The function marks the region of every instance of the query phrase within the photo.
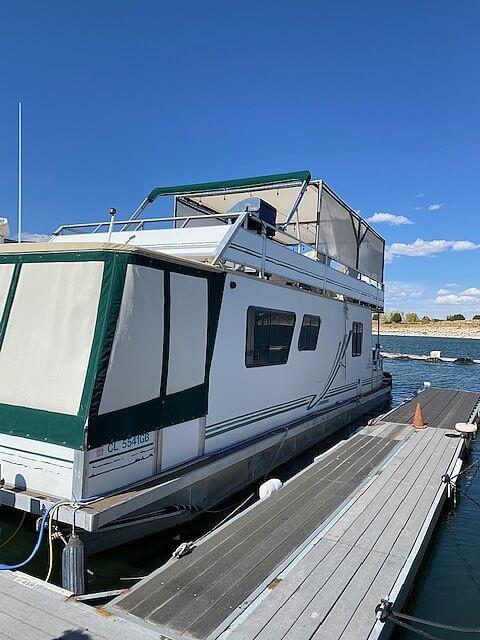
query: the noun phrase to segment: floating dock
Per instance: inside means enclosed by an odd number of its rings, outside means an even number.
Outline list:
[[[0,575],[0,640],[133,640],[158,640],[159,634],[145,628],[141,629],[125,620],[113,616],[108,612],[75,600],[71,593],[20,572],[15,573],[2,571]]]
[[[434,363],[445,363],[465,365],[476,365],[480,364],[480,359],[474,359],[467,356],[450,357],[442,356],[440,351],[436,352],[432,352],[428,355],[411,354],[403,353],[380,352],[381,356],[386,359],[405,361],[420,361]]]
[[[288,482],[282,489],[269,498],[256,504],[204,540],[188,555],[164,566],[112,603],[111,611],[147,625],[167,638],[204,640],[225,639],[245,640],[316,639],[372,639],[388,636],[389,626],[376,620],[375,609],[381,598],[388,598],[398,608],[402,606],[448,491],[441,476],[452,472],[466,443],[453,430],[455,423],[473,421],[477,416],[480,395],[461,391],[430,388],[330,451]],[[418,401],[425,407],[426,428],[417,430],[409,424]]]
[[[371,640],[388,638],[393,625],[376,620],[375,608],[384,597],[398,610],[403,606],[449,490],[441,476],[457,474],[465,442],[454,429],[455,422],[476,422],[480,404],[480,394],[454,390],[429,388],[323,454],[272,496],[255,504],[198,542],[191,553],[164,565],[98,612],[85,606],[66,592],[22,585],[15,574],[0,574],[0,595],[15,598],[14,609],[3,599],[1,638],[57,638],[68,629],[88,631],[84,638],[167,638],[173,640],[282,640]],[[410,423],[418,402],[422,404],[426,428],[414,429]]]

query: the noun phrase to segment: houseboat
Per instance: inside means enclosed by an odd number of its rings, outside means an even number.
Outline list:
[[[76,526],[92,551],[102,550],[184,522],[270,474],[274,468],[354,420],[386,403],[391,390],[390,379],[383,373],[379,345],[372,345],[372,314],[383,311],[384,240],[323,182],[304,172],[155,188],[130,217],[122,219],[112,209],[108,220],[61,226],[47,243],[0,243],[0,504],[37,515],[59,502],[55,515],[60,527]],[[174,211],[146,218],[146,207],[168,202]]]

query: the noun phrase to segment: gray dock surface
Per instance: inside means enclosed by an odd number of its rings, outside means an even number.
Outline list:
[[[285,638],[305,639],[356,640],[379,637],[386,630],[380,624],[375,635],[375,607],[383,597],[387,597],[405,567],[438,492],[442,475],[451,464],[459,441],[446,437],[443,431],[431,429],[411,433],[404,448],[385,467],[376,480],[355,496],[345,513],[328,529],[307,554],[290,572],[276,579],[282,581],[229,637],[236,640],[279,640]]]
[[[116,605],[121,609],[179,635],[201,639],[207,638],[269,575],[281,563],[305,541],[327,517],[337,509],[351,493],[392,450],[397,443],[395,438],[404,427],[396,426],[382,437],[371,435],[355,436],[295,479],[280,491],[250,510],[247,517],[241,517],[202,544],[191,554],[179,560],[124,598]]]
[[[480,398],[479,394],[431,388],[333,449],[266,500],[256,504],[198,545],[192,553],[161,568],[112,604],[112,611],[131,620],[138,620],[169,638],[202,640],[227,637],[237,640],[278,640],[282,638],[339,640],[377,638],[388,633],[388,627],[376,622],[374,611],[381,598],[398,591],[393,601],[399,603],[406,596],[423,548],[427,544],[445,497],[446,487],[441,481],[442,475],[453,467],[463,447],[463,440],[446,436],[457,422],[469,421]],[[418,401],[422,404],[428,428],[415,431],[409,424]]]
[[[388,414],[388,419],[392,422],[411,424],[417,403],[421,403],[424,420],[428,426],[445,429],[453,429],[456,422],[468,422],[474,411],[479,399],[479,393],[431,387],[426,389],[409,401],[403,404]]]
[[[115,617],[108,611],[94,608],[74,600],[68,592],[22,573],[14,573],[1,571],[0,576],[0,640],[133,640],[158,640],[160,634],[146,628],[140,628],[123,619]]]
[[[392,629],[375,619],[375,606],[385,597],[401,610],[446,497],[446,486],[440,479],[445,472],[451,473],[465,446],[451,429],[456,422],[473,421],[479,405],[480,394],[431,388],[324,454],[271,497],[258,502],[199,543],[191,554],[163,566],[105,608],[95,609],[74,599],[71,594],[20,573],[0,572],[0,640],[151,640],[155,639],[222,640],[384,640]],[[417,402],[421,402],[429,426],[417,431],[403,421],[412,416]]]

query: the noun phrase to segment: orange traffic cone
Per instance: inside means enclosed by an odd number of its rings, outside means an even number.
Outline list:
[[[413,419],[413,427],[418,429],[425,428],[425,423],[423,417],[422,407],[420,403],[417,403]]]

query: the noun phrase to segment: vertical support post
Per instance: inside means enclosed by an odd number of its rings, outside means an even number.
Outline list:
[[[20,244],[22,241],[22,103],[20,100],[18,103],[18,212],[17,210],[18,216],[17,239]]]
[[[266,244],[267,246],[266,239],[267,241],[265,229],[262,225],[262,232],[261,236],[262,240],[262,247],[261,268],[261,276],[263,280],[265,278],[265,274],[266,252]]]
[[[318,260],[319,247],[320,235],[320,224],[321,208],[323,188],[323,181],[319,181],[318,189],[317,210],[317,220],[316,229],[315,246],[316,256]]]
[[[111,242],[112,231],[113,233],[114,220],[116,213],[116,209],[112,207],[109,211],[110,217],[111,215],[109,226],[107,242]]]

